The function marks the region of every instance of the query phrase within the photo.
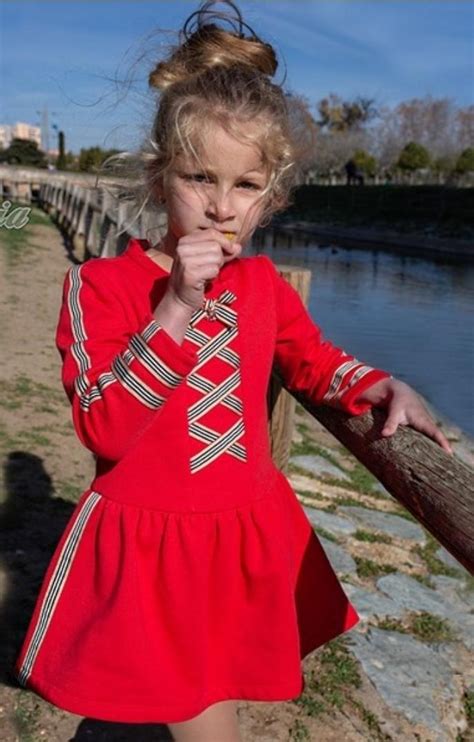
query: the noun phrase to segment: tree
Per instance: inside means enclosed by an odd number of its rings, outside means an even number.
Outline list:
[[[65,141],[64,132],[60,130],[58,137],[59,149],[59,153],[58,157],[56,161],[56,168],[59,170],[66,170],[65,147]]]
[[[431,169],[436,173],[444,174],[446,175],[452,172],[455,166],[455,157],[449,155],[445,155],[432,159],[431,165]]]
[[[68,151],[65,155],[64,159],[65,163],[65,170],[71,171],[78,169],[79,157],[72,152],[73,151]]]
[[[97,147],[81,148],[79,156],[79,171],[95,172],[105,160],[108,157],[119,152],[117,149],[104,150],[96,146]]]
[[[359,149],[354,152],[353,159],[357,167],[368,175],[375,176],[377,169],[377,162],[375,158],[364,150],[363,149]]]
[[[424,146],[413,141],[411,141],[405,145],[398,159],[397,166],[403,170],[412,171],[428,167],[430,163],[430,156],[428,151]]]
[[[328,98],[321,99],[318,103],[317,107],[320,117],[317,123],[321,129],[325,129],[330,131],[345,132],[349,130],[359,129],[366,123],[374,117],[378,116],[378,112],[374,105],[374,100],[360,96],[356,97],[353,101],[344,101],[338,95],[331,93]]]
[[[38,148],[37,142],[19,138],[13,138],[9,146],[0,152],[0,162],[5,162],[14,165],[22,165],[43,168],[47,167],[46,157],[44,152]]]
[[[428,96],[400,102],[395,108],[381,107],[378,124],[370,128],[371,142],[370,151],[376,156],[382,167],[391,167],[396,164],[400,152],[406,142],[415,141],[429,150],[434,161],[447,158],[455,162],[460,150],[470,147],[474,138],[474,106],[459,109],[453,100],[446,98],[434,98]]]
[[[458,110],[455,119],[455,126],[454,128],[457,142],[459,147],[464,149],[471,147],[474,140],[474,105]]]
[[[474,171],[474,147],[469,147],[464,150],[459,156],[456,162],[455,168],[455,172],[461,174]]]

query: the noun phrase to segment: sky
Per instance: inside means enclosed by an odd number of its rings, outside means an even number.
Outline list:
[[[51,148],[56,145],[55,125],[65,133],[67,151],[93,146],[128,149],[138,145],[151,122],[157,99],[148,89],[147,76],[156,63],[177,40],[177,32],[188,16],[200,6],[196,0],[0,0],[0,124],[13,124],[20,121],[40,126],[44,110],[48,111]],[[275,47],[280,64],[274,81],[283,83],[285,88],[306,97],[316,118],[318,101],[333,92],[350,99],[359,95],[374,99],[378,106],[395,106],[400,101],[427,95],[451,98],[457,106],[474,104],[474,0],[235,0],[245,20],[258,34]]]

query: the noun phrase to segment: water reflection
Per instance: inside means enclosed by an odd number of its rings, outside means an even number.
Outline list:
[[[354,249],[333,245],[319,245],[310,236],[289,240],[289,235],[272,231],[260,233],[254,243],[253,252],[266,252],[274,262],[308,268],[312,271],[309,308],[313,318],[321,327],[325,337],[370,364],[388,370],[411,385],[442,413],[468,433],[474,435],[474,392],[472,380],[474,375],[474,265],[455,262],[436,257],[432,259],[402,255],[379,249]]]

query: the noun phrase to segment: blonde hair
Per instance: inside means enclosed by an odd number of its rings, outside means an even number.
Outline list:
[[[241,142],[258,147],[268,174],[267,184],[261,195],[264,205],[259,226],[266,226],[274,214],[288,207],[292,190],[300,182],[305,166],[314,154],[316,126],[304,98],[283,90],[282,86],[271,82],[279,64],[273,47],[259,38],[244,21],[235,3],[230,0],[221,0],[235,12],[236,19],[227,13],[211,10],[216,0],[208,0],[189,16],[179,34],[178,44],[172,47],[168,57],[159,61],[149,74],[149,86],[159,91],[159,99],[150,134],[137,152],[123,152],[110,156],[98,171],[120,176],[120,197],[133,197],[140,206],[136,219],[147,203],[158,206],[157,185],[164,182],[178,155],[185,154],[198,161],[209,133],[216,124]],[[238,29],[227,30],[209,21],[213,18],[238,23]],[[243,31],[244,26],[251,32],[246,35]]]

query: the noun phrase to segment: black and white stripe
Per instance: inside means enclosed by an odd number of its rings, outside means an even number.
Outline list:
[[[71,320],[71,328],[74,340],[71,346],[71,353],[76,362],[79,372],[74,382],[74,389],[80,400],[81,409],[88,412],[93,403],[103,399],[104,392],[111,385],[118,382],[132,395],[145,406],[157,410],[167,398],[157,393],[129,367],[135,359],[164,386],[173,389],[181,383],[183,376],[172,370],[146,343],[162,328],[156,320],[151,320],[141,333],[135,333],[131,338],[127,348],[113,359],[110,370],[99,375],[93,385],[87,376],[93,364],[86,348],[88,338],[85,327],[81,291],[83,286],[82,273],[84,264],[70,268],[70,282],[67,299]]]
[[[353,360],[346,361],[334,370],[329,387],[322,399],[322,402],[333,406],[337,406],[338,402],[345,393],[357,383],[368,373],[374,369],[367,365],[361,363],[358,359],[354,358]],[[347,381],[348,375],[356,369],[349,383]]]
[[[76,515],[74,523],[64,543],[53,573],[51,576],[41,604],[36,622],[20,669],[17,675],[18,681],[25,687],[47,631],[50,625],[70,571],[88,522],[94,509],[101,499],[101,495],[95,491],[91,491],[82,504]]]

